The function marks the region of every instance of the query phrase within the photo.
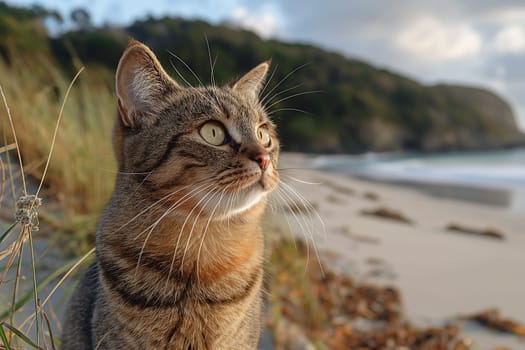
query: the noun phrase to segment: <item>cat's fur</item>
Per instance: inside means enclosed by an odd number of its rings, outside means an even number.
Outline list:
[[[62,350],[105,349],[193,349],[256,349],[260,331],[263,239],[259,225],[268,194],[278,183],[277,163],[279,146],[274,127],[257,98],[270,65],[265,61],[229,86],[184,88],[167,75],[150,49],[136,41],[131,41],[120,60],[116,80],[119,111],[114,133],[114,146],[119,168],[114,192],[100,219],[96,238],[97,258],[84,277],[72,298],[67,314],[62,340]],[[214,146],[203,139],[200,129],[210,119],[221,123],[231,138],[225,145]],[[270,136],[270,144],[264,144],[258,127]]]

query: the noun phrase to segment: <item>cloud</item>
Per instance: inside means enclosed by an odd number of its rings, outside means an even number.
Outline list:
[[[478,33],[469,26],[465,24],[443,23],[431,17],[424,17],[407,24],[397,35],[394,40],[395,44],[401,49],[421,60],[426,61],[432,61],[455,60],[471,56],[480,52],[482,45],[482,39]]]
[[[510,25],[505,27],[497,33],[492,45],[497,52],[506,53],[514,53],[525,52],[525,30],[522,26],[518,25]]]
[[[234,8],[231,14],[230,18],[230,22],[243,28],[252,30],[259,34],[262,38],[268,38],[275,35],[277,31],[277,24],[275,12],[271,12],[267,10],[257,14],[249,12],[247,8],[242,6],[237,6],[239,7]]]

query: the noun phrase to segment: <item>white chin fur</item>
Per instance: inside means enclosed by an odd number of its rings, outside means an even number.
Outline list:
[[[237,201],[232,206],[233,209],[228,212],[229,213],[223,212],[227,217],[236,215],[241,213],[249,209],[258,203],[262,200],[266,193],[261,189],[257,188],[256,190],[251,190],[247,192],[244,196],[241,194],[237,196]],[[229,210],[225,206],[224,211]]]
[[[242,190],[238,193],[225,195],[221,198],[217,196],[205,204],[206,206],[206,211],[210,214],[214,211],[213,215],[217,218],[224,219],[240,214],[249,209],[261,201],[267,193],[258,185]]]

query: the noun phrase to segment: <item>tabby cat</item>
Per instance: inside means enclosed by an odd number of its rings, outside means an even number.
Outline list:
[[[263,239],[259,225],[268,195],[278,184],[277,164],[279,147],[274,126],[265,112],[258,97],[269,69],[269,62],[262,63],[229,86],[184,87],[168,76],[151,50],[142,43],[131,41],[120,60],[116,75],[116,88],[119,112],[114,129],[114,147],[119,169],[113,194],[101,216],[96,235],[97,256],[75,291],[66,316],[62,350],[103,349],[193,349],[256,349],[261,327],[261,285],[263,273]]]

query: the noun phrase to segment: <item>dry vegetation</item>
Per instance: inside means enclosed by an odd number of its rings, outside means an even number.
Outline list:
[[[51,206],[43,206],[40,218],[51,223],[54,230],[68,231],[82,237],[88,237],[94,230],[97,215],[107,200],[112,188],[115,174],[115,168],[111,145],[111,131],[115,113],[114,96],[111,85],[106,76],[100,76],[97,68],[88,68],[79,78],[71,92],[65,105],[44,187],[46,202],[53,201],[59,205],[59,210],[50,210]],[[21,57],[9,65],[0,59],[0,80],[13,117],[26,173],[40,182],[51,145],[51,141],[63,99],[72,77],[67,77],[49,61],[41,56],[28,60]],[[14,140],[4,109],[0,121],[0,131],[3,138],[3,144],[11,144]],[[86,250],[86,245],[80,250]]]
[[[382,286],[359,282],[348,276],[341,275],[319,260],[311,252],[312,248],[299,241],[275,240],[272,245],[268,268],[272,277],[269,282],[270,313],[268,323],[276,335],[278,344],[283,349],[307,349],[296,345],[298,341],[304,343],[303,338],[308,338],[312,345],[319,349],[394,349],[463,350],[471,349],[469,340],[461,337],[459,325],[455,324],[432,328],[421,328],[411,324],[403,318],[401,293],[395,288],[390,286]],[[283,332],[281,328],[294,329],[292,337],[288,332]]]
[[[378,208],[367,210],[363,210],[362,213],[364,215],[377,217],[390,220],[396,221],[402,223],[409,224],[413,224],[413,220],[409,218],[399,211],[392,209],[384,207],[378,207]]]
[[[52,324],[59,323],[49,299],[62,284],[64,280],[70,277],[77,265],[73,260],[45,277],[40,272],[41,256],[35,256],[35,240],[44,233],[54,241],[59,237],[78,253],[88,251],[98,214],[108,197],[112,188],[115,170],[110,141],[110,135],[114,112],[114,98],[107,78],[99,77],[95,68],[80,79],[68,93],[72,80],[44,58],[33,57],[29,60],[11,55],[11,65],[0,59],[0,85],[2,89],[2,102],[0,128],[4,147],[0,151],[2,178],[1,194],[2,211],[4,220],[11,221],[0,235],[0,295],[10,303],[0,305],[0,348],[11,349],[29,348],[44,349],[55,349],[59,343],[52,331]],[[31,309],[35,311],[24,319],[23,309]],[[92,249],[77,261],[82,261],[92,253]],[[21,266],[31,266],[29,271],[23,270]],[[19,162],[23,164],[21,170],[15,167]],[[6,186],[7,182],[19,186]],[[29,264],[21,262],[29,258]],[[58,132],[54,140],[55,128]]]
[[[499,230],[494,228],[487,227],[489,228],[475,228],[455,223],[448,224],[446,228],[449,231],[454,232],[482,237],[490,238],[498,240],[504,240],[506,235]]]

